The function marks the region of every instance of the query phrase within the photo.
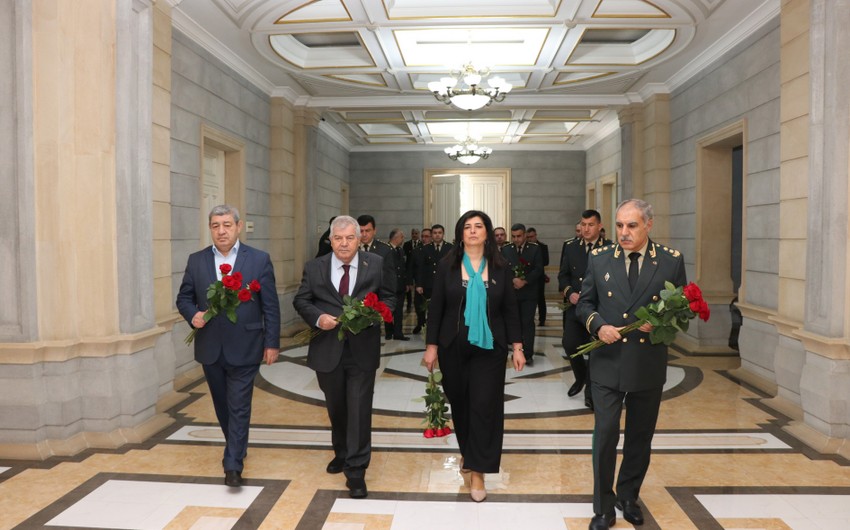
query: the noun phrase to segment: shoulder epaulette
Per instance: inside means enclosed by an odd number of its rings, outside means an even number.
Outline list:
[[[666,246],[656,245],[656,248],[659,247],[674,257],[678,257],[682,254],[677,250]]]
[[[565,240],[564,243],[566,245],[570,245],[578,240],[575,238],[576,237]]]
[[[527,241],[526,244],[528,244],[538,246],[538,243],[537,242]]]
[[[605,246],[596,248],[591,251],[591,254],[595,256],[604,252],[609,251],[614,249],[616,245],[607,245]]]

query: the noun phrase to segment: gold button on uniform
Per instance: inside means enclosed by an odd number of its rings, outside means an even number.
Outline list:
[[[644,338],[640,338],[639,341],[640,343],[644,343],[645,341],[645,339]]]
[[[612,297],[613,295],[611,291],[608,291],[608,297]]]
[[[623,316],[624,320],[626,318],[628,318],[628,314],[626,313],[624,313]]]
[[[626,337],[625,336],[622,340],[623,344],[624,343],[628,342],[628,338]]]

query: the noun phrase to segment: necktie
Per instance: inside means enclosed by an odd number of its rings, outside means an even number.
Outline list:
[[[438,244],[434,246],[436,247],[436,251],[439,255],[440,251],[440,245]]]
[[[641,254],[638,252],[631,252],[629,255],[630,262],[628,272],[628,277],[630,288],[633,292],[635,288],[638,280],[639,272],[639,267],[638,260]]]
[[[586,254],[588,254],[589,255],[591,251],[593,245],[591,244],[586,244],[586,250],[585,248]]]
[[[344,272],[339,284],[339,293],[341,296],[345,296],[349,294],[349,282],[350,278],[349,273],[350,266],[351,265],[347,264],[342,265]]]

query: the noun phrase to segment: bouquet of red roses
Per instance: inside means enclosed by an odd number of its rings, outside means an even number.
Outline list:
[[[426,385],[426,394],[416,400],[425,402],[425,417],[423,422],[427,426],[422,435],[426,438],[441,437],[451,434],[452,430],[447,425],[448,421],[445,416],[448,411],[448,407],[442,392],[440,383],[442,379],[442,375],[440,371],[434,371],[429,374],[428,381]]]
[[[373,324],[379,324],[383,322],[390,323],[394,320],[392,313],[386,304],[380,301],[375,293],[368,293],[363,300],[347,295],[343,297],[343,303],[342,312],[336,319],[340,324],[338,332],[338,340],[343,341],[346,331],[356,335]],[[316,336],[324,330],[315,328],[309,328],[293,336],[295,344],[302,345],[307,344]]]
[[[710,318],[710,310],[702,295],[700,288],[692,282],[685,286],[676,287],[671,282],[665,282],[665,288],[659,294],[660,300],[639,308],[634,314],[639,320],[620,328],[619,333],[624,335],[648,323],[652,324],[653,328],[649,333],[652,344],[663,343],[670,346],[679,331],[688,331],[689,321],[697,316],[705,322]],[[606,344],[598,339],[582,345],[571,357],[586,354]]]
[[[255,279],[243,287],[243,275],[238,271],[231,274],[232,266],[225,263],[219,267],[222,276],[221,280],[214,282],[208,287],[206,295],[208,307],[203,316],[204,321],[208,322],[217,315],[224,314],[232,323],[236,323],[237,319],[236,310],[241,303],[251,301],[254,293],[259,292],[261,288],[260,283]],[[192,344],[198,329],[194,328],[185,339],[186,344]]]
[[[522,279],[524,280],[529,269],[531,265],[531,263],[525,259],[520,257],[519,260],[519,264],[512,268],[515,278]]]

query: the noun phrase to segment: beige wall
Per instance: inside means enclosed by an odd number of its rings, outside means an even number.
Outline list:
[[[34,161],[36,216],[36,261],[32,270],[37,277],[40,338],[46,341],[99,337],[118,334],[117,283],[115,245],[115,78],[115,2],[110,0],[63,1],[57,0],[33,1],[33,63]]]
[[[781,61],[780,78],[781,88],[780,111],[781,129],[780,152],[780,231],[779,254],[779,288],[778,313],[780,317],[799,323],[803,321],[804,303],[806,286],[807,230],[807,216],[808,174],[810,81],[809,72],[809,22],[810,0],[784,0],[781,9]]]

